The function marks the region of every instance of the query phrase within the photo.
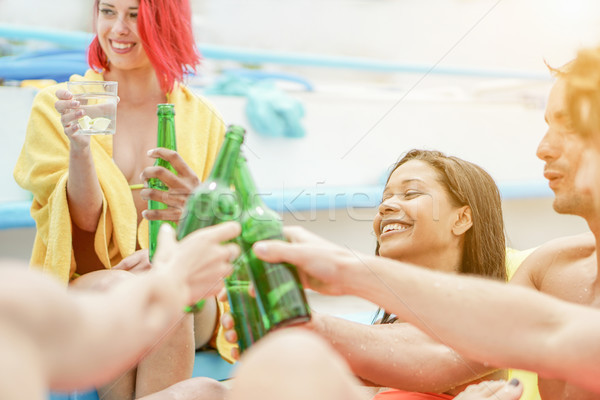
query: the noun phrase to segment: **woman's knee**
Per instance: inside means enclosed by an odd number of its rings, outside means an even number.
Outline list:
[[[286,362],[291,362],[296,368],[300,365],[315,365],[315,362],[323,362],[323,360],[335,360],[339,358],[338,354],[322,337],[315,333],[305,329],[297,328],[290,328],[271,333],[253,346],[244,358],[245,362],[256,362],[265,365],[276,365],[280,366]]]
[[[204,377],[196,377],[179,382],[159,392],[146,396],[140,398],[139,400],[190,400],[202,398],[217,400],[226,398],[227,389],[224,384],[213,379]]]
[[[132,279],[135,279],[135,274],[124,270],[99,270],[85,274],[72,281],[69,286],[70,288],[90,290],[105,291],[113,287],[119,283]]]
[[[355,381],[347,364],[328,342],[313,332],[298,328],[292,328],[270,333],[253,346],[242,357],[232,389],[232,398],[237,399],[278,399],[282,398],[297,399],[358,399],[355,386],[359,382]]]

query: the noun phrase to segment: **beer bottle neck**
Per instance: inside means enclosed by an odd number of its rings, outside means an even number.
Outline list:
[[[174,104],[159,104],[157,112],[158,118],[157,147],[161,147],[176,151],[177,150],[175,129],[174,116]],[[159,165],[172,170],[171,164],[166,161],[159,158],[155,163],[155,165]]]
[[[236,168],[233,175],[233,180],[236,190],[239,194],[243,209],[250,209],[258,206],[265,207],[264,203],[259,195],[254,181],[251,175],[244,157],[240,156],[237,160]]]
[[[173,150],[177,150],[173,115],[159,115],[158,130],[157,143],[157,147],[162,147]]]
[[[236,132],[229,130],[227,131],[221,150],[218,155],[217,159],[209,176],[209,181],[220,181],[228,185],[231,180],[232,176],[240,150],[241,145],[243,140],[243,136]]]

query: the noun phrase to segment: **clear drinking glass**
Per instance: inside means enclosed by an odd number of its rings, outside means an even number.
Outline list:
[[[116,115],[118,98],[117,93],[118,83],[113,81],[71,81],[67,83],[68,89],[73,95],[73,99],[80,103],[80,107],[85,113],[83,117],[79,118],[78,123],[80,127],[76,134],[85,135],[103,134],[107,135],[115,133],[116,125]]]

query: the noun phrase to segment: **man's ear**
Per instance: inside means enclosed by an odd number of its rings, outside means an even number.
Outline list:
[[[458,208],[457,218],[452,228],[453,233],[458,236],[462,235],[468,231],[473,225],[471,209],[468,205]]]

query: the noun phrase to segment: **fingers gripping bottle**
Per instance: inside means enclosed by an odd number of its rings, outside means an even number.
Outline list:
[[[283,226],[279,216],[265,205],[258,193],[244,157],[239,156],[233,179],[235,187],[242,201],[242,212],[240,219],[242,226],[242,239],[248,250],[247,255],[250,267],[250,273],[255,288],[258,301],[270,324],[269,329],[309,321],[311,316],[303,288],[301,284],[295,266],[283,263],[267,263],[257,258],[252,249],[252,245],[257,241],[269,239],[285,240],[282,232]]]
[[[238,219],[241,211],[239,199],[236,193],[231,189],[231,179],[245,134],[245,130],[241,126],[230,125],[227,130],[224,141],[210,174],[206,181],[195,190],[187,201],[183,216],[179,223],[177,235],[178,241],[195,230],[223,222]],[[242,254],[234,263],[234,271],[231,276],[226,279],[226,287],[230,298],[230,304],[235,321],[241,352],[264,334],[264,328],[256,300],[247,294],[249,285],[247,260],[243,252],[243,248],[240,238],[235,240],[242,249]],[[227,286],[228,280],[231,287]],[[245,280],[246,284],[242,285]]]
[[[176,141],[174,117],[175,113],[173,104],[158,104],[157,109],[158,120],[157,143],[157,147],[161,147],[176,151]],[[156,249],[157,239],[160,226],[164,223],[169,223],[176,229],[176,223],[172,221],[153,220],[149,220],[149,257],[151,262]],[[150,178],[148,184],[150,188],[168,192],[168,187],[158,178]],[[148,210],[160,210],[168,207],[165,203],[154,200],[148,200]],[[171,171],[173,174],[178,174],[168,161],[159,158],[155,161],[154,166],[161,166]]]

